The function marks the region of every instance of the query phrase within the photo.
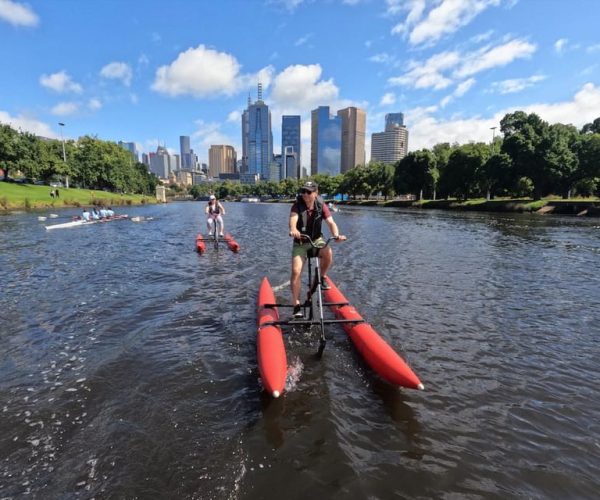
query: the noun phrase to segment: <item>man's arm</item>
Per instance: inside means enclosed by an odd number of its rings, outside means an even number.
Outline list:
[[[222,204],[219,201],[220,212],[221,210],[222,215],[225,215],[226,213],[224,208]]]
[[[297,239],[300,239],[301,235],[300,231],[298,231],[297,227],[298,217],[299,219],[299,214],[295,212],[291,212],[289,220],[289,235]]]
[[[329,229],[332,236],[338,241],[343,241],[347,239],[344,235],[340,235],[338,227],[333,218],[333,217],[329,216],[325,221]]]

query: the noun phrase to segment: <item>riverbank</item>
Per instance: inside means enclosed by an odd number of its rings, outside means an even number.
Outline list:
[[[531,199],[504,199],[494,200],[476,199],[467,201],[451,200],[425,200],[419,201],[385,200],[349,200],[337,203],[341,205],[366,206],[399,207],[406,208],[455,210],[493,212],[509,212],[569,215],[586,216],[600,216],[600,199],[574,199],[570,200],[554,199],[544,199],[535,201]]]
[[[50,195],[51,191],[57,189],[46,186],[0,182],[0,211],[61,208],[70,207],[80,207],[97,205],[112,206],[135,205],[153,203],[157,202],[154,197],[139,195],[124,195],[102,191],[85,189],[63,188],[58,188],[58,197],[54,198]]]

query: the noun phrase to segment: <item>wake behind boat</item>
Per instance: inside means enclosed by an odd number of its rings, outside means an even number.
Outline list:
[[[122,215],[117,215],[110,217],[99,219],[87,221],[82,219],[79,219],[64,223],[45,226],[46,230],[59,229],[77,227],[90,225],[98,223],[103,223],[118,220],[129,219],[127,214]]]

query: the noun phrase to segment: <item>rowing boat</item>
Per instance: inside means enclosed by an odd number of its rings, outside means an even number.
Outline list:
[[[91,225],[91,224],[111,222],[117,220],[127,219],[129,215],[115,215],[115,216],[108,218],[87,221],[80,219],[64,223],[45,226],[46,230],[59,229]]]
[[[278,309],[273,306],[265,307],[266,304],[275,304],[275,296],[272,288],[266,276],[262,281],[259,290],[257,305],[257,324],[258,328],[257,339],[257,355],[259,370],[263,386],[268,393],[277,398],[284,390],[287,373],[287,362],[281,327],[271,323],[279,321]]]
[[[342,323],[343,328],[349,336],[357,349],[369,366],[385,380],[393,384],[409,388],[422,390],[424,386],[409,366],[373,328],[370,324],[366,323],[354,307],[349,304],[346,298],[328,276],[327,278],[330,288],[324,291],[325,304],[329,304],[337,319],[352,320],[357,322]]]

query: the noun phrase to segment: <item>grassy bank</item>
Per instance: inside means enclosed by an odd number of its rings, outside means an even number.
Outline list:
[[[72,207],[79,207],[95,205],[115,206],[157,203],[154,197],[138,195],[122,195],[101,191],[82,189],[69,189],[59,188],[59,198],[52,198],[49,193],[53,188],[46,186],[0,182],[0,210],[31,209]]]
[[[596,198],[576,198],[568,200],[553,197],[540,200],[524,199],[511,199],[505,198],[492,200],[480,199],[472,199],[465,201],[455,200],[423,200],[419,201],[381,200],[351,200],[340,203],[349,205],[368,206],[403,207],[410,208],[435,209],[499,212],[532,212],[579,215],[598,215],[600,210],[600,200]]]

